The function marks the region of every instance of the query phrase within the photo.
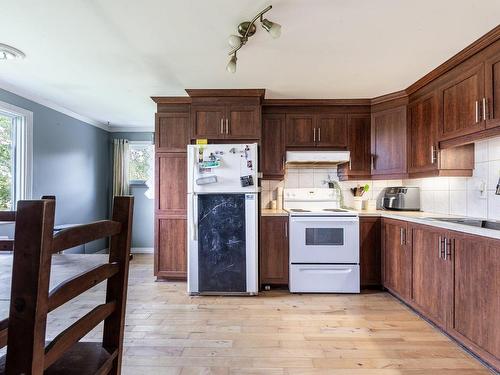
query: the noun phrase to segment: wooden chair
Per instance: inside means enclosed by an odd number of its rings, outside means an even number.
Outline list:
[[[7,331],[8,319],[3,319],[5,320],[0,320],[0,348],[2,348],[6,345],[7,341]],[[11,223],[15,222],[16,212],[14,211],[0,211],[0,222],[4,222]],[[13,251],[14,245],[14,239],[0,239],[0,252],[5,251]]]
[[[132,220],[133,197],[114,197],[112,219],[74,227],[53,234],[55,206],[55,200],[19,201],[16,216],[11,297],[8,324],[7,354],[0,361],[0,374],[13,375],[25,374],[30,375],[116,374],[120,374],[121,366]],[[110,237],[109,262],[82,273],[62,283],[49,293],[51,258],[57,252],[105,237]],[[89,289],[107,279],[106,300],[63,331],[49,343],[45,342],[47,314]],[[82,338],[104,320],[103,342],[79,342]]]

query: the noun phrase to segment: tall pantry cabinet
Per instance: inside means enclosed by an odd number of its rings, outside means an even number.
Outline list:
[[[186,204],[187,182],[187,146],[190,142],[190,121],[191,97],[170,97],[168,98],[152,98],[157,104],[157,111],[155,119],[155,242],[154,275],[160,279],[185,279],[187,275],[186,265],[187,261],[187,208]]]

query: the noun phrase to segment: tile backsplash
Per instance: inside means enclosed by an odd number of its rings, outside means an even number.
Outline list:
[[[421,190],[421,210],[434,213],[459,215],[500,220],[500,195],[495,195],[495,191],[500,175],[500,137],[475,143],[475,167],[473,177],[439,177],[419,179],[357,181],[341,182],[345,205],[349,207],[352,206],[353,197],[349,189],[358,185],[370,184],[370,190],[364,195],[364,199],[378,199],[385,187],[402,185],[407,186],[418,186]],[[338,180],[336,169],[296,168],[287,168],[284,181],[262,181],[262,208],[270,208],[270,203],[276,196],[278,187],[291,188],[326,187],[325,181],[329,176]]]

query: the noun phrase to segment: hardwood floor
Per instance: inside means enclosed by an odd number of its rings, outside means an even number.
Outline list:
[[[175,375],[210,374],[224,375],[235,374],[282,374],[295,375],[322,374],[389,375],[402,374],[477,375],[491,373],[458,346],[387,293],[371,292],[360,295],[293,295],[279,291],[264,292],[258,297],[188,297],[185,282],[154,282],[151,255],[136,255],[131,265],[128,299],[123,375],[162,374]],[[48,337],[52,337],[90,309],[91,303],[104,299],[103,287],[99,285],[68,305],[50,314]],[[101,333],[100,326],[87,336],[86,340],[97,339]]]

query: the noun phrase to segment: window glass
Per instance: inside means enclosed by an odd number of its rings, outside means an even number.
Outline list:
[[[15,186],[14,185],[15,166],[14,151],[14,135],[13,118],[11,117],[0,114],[0,210],[12,210],[13,208]]]

